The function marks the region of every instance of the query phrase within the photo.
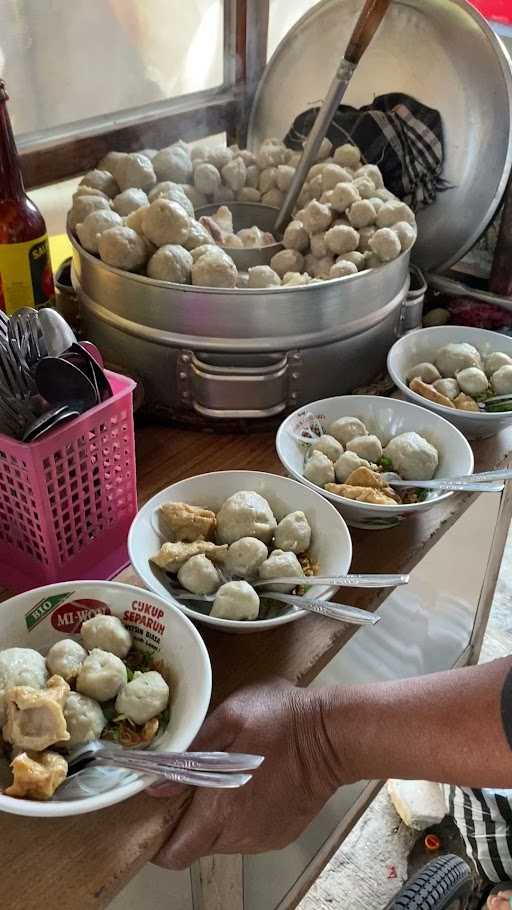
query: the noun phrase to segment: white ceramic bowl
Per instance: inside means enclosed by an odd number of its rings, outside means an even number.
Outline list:
[[[55,584],[35,589],[8,600],[0,605],[0,637],[2,649],[12,647],[28,647],[46,653],[53,644],[63,638],[78,638],[81,622],[98,612],[109,612],[123,620],[133,634],[135,647],[154,654],[163,660],[171,676],[170,720],[167,727],[155,741],[153,748],[157,751],[182,751],[188,748],[200,729],[208,709],[211,692],[211,665],[205,645],[191,622],[169,602],[148,591],[135,587],[112,582],[79,581]],[[91,769],[61,786],[71,793],[64,800],[57,790],[54,798],[47,802],[13,798],[0,793],[0,810],[17,815],[55,818],[92,812],[122,801],[146,789],[153,777],[115,769]]]
[[[342,575],[348,572],[352,557],[351,538],[345,522],[338,512],[315,491],[310,490],[290,479],[268,473],[245,471],[227,471],[196,476],[176,483],[158,493],[142,508],[134,520],[128,538],[128,546],[131,562],[138,574],[149,588],[184,611],[189,617],[224,631],[241,633],[258,632],[291,622],[305,616],[305,611],[289,609],[283,604],[283,613],[279,617],[264,620],[244,621],[215,618],[193,609],[193,601],[188,605],[179,605],[170,593],[166,573],[150,563],[150,557],[157,553],[166,537],[159,532],[158,515],[159,506],[170,501],[205,507],[217,512],[228,497],[238,491],[254,491],[266,497],[278,521],[291,511],[302,510],[306,514],[312,529],[311,555],[318,561],[321,575]],[[310,596],[331,598],[337,589],[317,586]]]
[[[440,415],[454,425],[469,439],[493,437],[502,429],[512,423],[512,413],[481,413],[456,410],[431,402],[409,389],[405,378],[408,370],[420,362],[432,362],[440,348],[447,344],[465,342],[473,345],[484,356],[497,351],[503,352],[512,357],[512,337],[498,333],[477,328],[453,326],[442,326],[416,330],[405,335],[394,344],[388,355],[388,372],[396,385],[408,400]]]
[[[412,404],[395,399],[373,396],[342,396],[315,402],[294,412],[283,422],[278,431],[276,441],[277,451],[282,464],[289,474],[335,503],[349,525],[370,529],[378,529],[392,526],[409,516],[430,509],[436,503],[453,493],[435,495],[424,502],[404,505],[376,505],[353,501],[326,491],[307,480],[303,475],[304,457],[307,447],[296,438],[309,422],[309,415],[313,415],[325,430],[336,419],[345,416],[358,417],[365,423],[370,433],[374,432],[385,444],[393,437],[405,432],[414,431],[423,436],[439,450],[440,460],[436,477],[440,478],[472,473],[474,465],[473,453],[466,439],[450,424],[442,418]]]

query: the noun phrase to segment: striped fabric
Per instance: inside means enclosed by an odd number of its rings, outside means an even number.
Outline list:
[[[449,187],[441,177],[444,160],[443,127],[440,113],[407,96],[398,92],[377,97],[371,105],[358,109],[348,106],[340,105],[332,121],[327,136],[336,148],[348,142],[357,145],[361,150],[367,163],[376,164],[381,169],[386,187],[415,210],[434,202],[438,192]],[[295,120],[285,140],[286,146],[299,151],[311,129],[319,109],[315,107],[300,114]]]
[[[449,813],[455,820],[465,844],[468,855],[472,858],[479,874],[494,883],[512,880],[512,790],[476,790],[449,786],[445,786],[445,794],[447,798]]]

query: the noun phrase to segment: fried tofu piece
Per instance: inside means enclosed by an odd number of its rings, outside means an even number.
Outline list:
[[[353,486],[346,484],[330,484],[325,485],[326,490],[348,499],[361,502],[365,502],[377,505],[396,505],[396,500],[382,491],[373,488],[357,486]]]
[[[356,469],[350,474],[346,481],[346,485],[372,488],[377,489],[386,489],[388,485],[379,473],[363,466]]]
[[[171,541],[180,542],[194,542],[198,540],[205,540],[212,537],[216,527],[216,516],[213,511],[184,503],[169,502],[163,504],[160,508],[160,512],[163,517],[165,527],[168,532]]]
[[[438,392],[433,386],[426,383],[416,377],[410,382],[409,386],[412,391],[433,402],[453,409],[457,406],[447,397]]]
[[[3,729],[3,738],[14,746],[26,750],[39,752],[58,742],[64,742],[70,739],[63,711],[65,703],[70,691],[70,687],[61,676],[51,676],[46,689],[38,690],[28,686],[16,686],[7,690],[5,699],[6,719]]]
[[[454,399],[453,404],[455,408],[460,410],[476,412],[481,412],[478,403],[470,396],[464,393],[461,393]]]
[[[164,543],[158,553],[150,559],[156,566],[170,573],[176,573],[193,555],[204,554],[214,562],[224,562],[228,549],[228,545],[217,545],[208,541],[197,541],[195,542],[185,543],[181,542],[175,543]]]
[[[68,770],[68,763],[61,755],[50,751],[45,751],[41,753],[22,752],[13,759],[10,766],[13,773],[13,783],[4,791],[7,796],[39,800],[49,800],[66,777]]]

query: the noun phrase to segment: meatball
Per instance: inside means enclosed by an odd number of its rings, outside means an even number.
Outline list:
[[[336,163],[345,168],[358,169],[361,165],[361,154],[359,148],[349,143],[346,143],[335,150],[334,155],[334,159]]]
[[[132,187],[136,187],[146,191],[150,190],[156,184],[156,177],[154,168],[152,162],[147,158],[139,153],[125,155],[115,166],[115,177],[119,185],[120,190],[123,191]]]
[[[127,670],[121,659],[114,654],[103,650],[94,648],[83,663],[76,682],[77,691],[97,701],[102,702],[108,701],[116,696],[121,687],[127,683]]]
[[[225,563],[225,569],[228,574],[244,578],[256,576],[259,566],[268,558],[268,551],[267,547],[261,540],[251,537],[244,537],[239,540],[234,542],[229,548]]]
[[[407,432],[394,438],[389,442],[384,451],[385,456],[390,459],[393,469],[405,480],[429,480],[434,477],[439,463],[439,457],[436,448],[416,432]]]
[[[312,281],[311,277],[306,273],[303,274],[295,272],[287,272],[283,278],[282,282],[282,286],[303,286],[311,283]]]
[[[254,491],[239,491],[230,496],[223,504],[217,515],[217,537],[220,544],[231,544],[244,537],[254,537],[268,544],[272,539],[277,523],[269,504],[264,497]]]
[[[336,163],[325,164],[321,174],[322,188],[323,192],[333,190],[338,184],[346,182],[352,182],[352,176],[347,170]]]
[[[158,198],[146,208],[142,219],[142,223],[145,236],[158,247],[168,244],[180,244],[187,240],[191,224],[190,219],[186,212],[181,205],[163,198]]]
[[[382,456],[382,445],[380,440],[377,436],[368,434],[351,439],[347,444],[347,451],[352,451],[361,458],[374,463],[379,461]]]
[[[352,226],[357,229],[371,225],[375,223],[377,216],[375,209],[372,204],[368,199],[362,199],[362,200],[354,203],[349,210],[348,216]]]
[[[70,739],[66,743],[67,749],[99,739],[106,725],[107,721],[100,704],[95,700],[77,692],[69,692],[63,711]]]
[[[477,349],[473,346],[467,343],[450,343],[439,350],[434,362],[443,377],[449,377],[453,378],[457,372],[469,367],[482,367],[481,358]]]
[[[367,435],[368,431],[362,421],[353,417],[342,417],[333,422],[330,426],[328,432],[336,439],[345,446],[354,438]]]
[[[221,187],[221,176],[218,170],[213,165],[206,162],[202,162],[194,167],[193,177],[194,185],[198,191],[207,196],[217,195]]]
[[[117,616],[98,614],[82,624],[81,636],[85,646],[88,650],[99,649],[110,652],[121,658],[126,657],[132,647],[132,636]]]
[[[326,455],[319,451],[313,451],[306,461],[304,468],[304,477],[312,483],[322,487],[329,483],[333,482],[335,477],[334,468],[332,461]]]
[[[326,230],[331,225],[333,218],[331,208],[327,205],[322,204],[313,199],[305,208],[303,219],[303,224],[307,232],[311,234]]]
[[[80,182],[79,186],[91,187],[102,191],[107,196],[111,198],[115,197],[119,193],[119,188],[117,183],[112,175],[109,171],[96,169],[86,173]]]
[[[353,185],[357,190],[361,199],[367,201],[374,197],[376,191],[372,180],[367,177],[360,176],[353,181]]]
[[[337,439],[330,435],[324,433],[311,447],[311,451],[320,451],[330,459],[334,464],[343,452],[343,447]]]
[[[329,274],[329,278],[341,278],[356,274],[357,274],[358,270],[357,266],[353,263],[342,258],[340,258],[331,268]]]
[[[280,208],[284,201],[285,197],[283,193],[276,188],[273,188],[262,195],[261,202],[266,205],[272,207],[276,208]]]
[[[383,262],[389,262],[397,258],[401,253],[401,245],[397,234],[389,228],[381,228],[375,232],[369,241],[369,246],[373,253]]]
[[[504,365],[497,370],[492,376],[492,382],[496,395],[501,395],[510,394],[512,391],[512,365]]]
[[[271,268],[282,278],[288,272],[301,272],[304,267],[304,258],[301,253],[296,250],[288,249],[284,249],[275,254],[271,260]]]
[[[356,177],[368,177],[373,183],[376,189],[384,188],[384,183],[380,169],[376,165],[369,164],[361,166],[356,173]]]
[[[47,653],[46,662],[48,668],[51,675],[59,675],[67,682],[75,678],[79,672],[83,662],[87,656],[87,651],[76,641],[72,639],[62,639],[54,644]]]
[[[242,157],[237,157],[225,164],[221,171],[222,178],[226,185],[230,187],[235,192],[240,191],[245,185],[247,174],[247,169]]]
[[[426,383],[433,383],[441,378],[440,372],[435,365],[429,362],[422,362],[412,367],[407,371],[406,376],[407,381],[411,381],[415,378],[419,378]]]
[[[148,198],[150,203],[159,198],[165,198],[170,201],[179,203],[185,210],[190,217],[194,219],[194,205],[192,201],[189,197],[188,192],[194,188],[188,187],[184,187],[171,181],[162,181],[155,185],[148,195]]]
[[[260,288],[279,287],[281,284],[281,279],[277,273],[271,268],[269,266],[261,265],[248,269],[248,287],[253,288]]]
[[[319,232],[321,233],[314,234],[310,236],[310,246],[312,255],[318,260],[324,258],[330,254],[326,242],[326,232]]]
[[[222,585],[218,591],[210,615],[217,618],[237,620],[254,620],[258,618],[260,601],[257,592],[245,581],[233,581]]]
[[[343,213],[361,199],[360,194],[356,186],[352,183],[343,183],[338,185],[334,188],[331,200],[332,208],[339,213]]]
[[[359,233],[352,227],[344,225],[336,225],[326,232],[325,237],[325,242],[328,250],[338,256],[348,252],[356,251],[359,243]]]
[[[153,158],[152,163],[156,176],[159,181],[172,181],[182,185],[191,182],[193,170],[192,160],[187,149],[179,145],[173,145],[163,149]]]
[[[417,235],[416,229],[405,221],[401,221],[393,225],[393,229],[400,241],[402,252],[406,251],[412,247],[416,241]]]
[[[261,201],[261,194],[259,190],[253,187],[245,186],[236,194],[236,200],[243,202],[248,202],[257,203]]]
[[[281,141],[277,140],[265,140],[260,147],[256,154],[256,163],[261,170],[269,167],[275,167],[286,163],[287,153],[287,149]]]
[[[220,577],[218,572],[213,563],[209,560],[205,554],[198,554],[190,558],[178,571],[178,580],[183,587],[195,594],[202,595],[208,595],[214,593],[218,588],[220,584]]]
[[[75,198],[69,214],[70,225],[74,230],[78,224],[83,223],[88,215],[95,211],[102,210],[111,210],[111,204],[110,200],[102,196],[92,195],[82,195]]]
[[[376,228],[372,226],[368,226],[360,229],[359,234],[359,245],[358,250],[361,252],[366,252],[370,250],[370,244],[372,239],[376,233]]]
[[[283,193],[287,193],[291,185],[295,172],[295,168],[288,165],[279,165],[277,169],[276,182],[277,188]]]
[[[276,548],[285,551],[297,554],[301,554],[307,551],[310,545],[312,533],[311,527],[304,512],[300,511],[296,511],[285,516],[278,524],[275,532],[274,541]]]
[[[98,242],[99,253],[102,261],[113,267],[130,271],[135,271],[144,265],[148,257],[148,248],[143,238],[134,230],[125,226],[117,226],[104,231],[101,235]]]
[[[340,483],[345,483],[350,475],[357,469],[361,467],[366,467],[370,468],[370,463],[366,460],[359,457],[355,452],[347,451],[339,457],[334,466],[336,479]]]
[[[133,679],[122,687],[117,696],[115,704],[116,713],[126,716],[129,720],[138,725],[143,725],[153,718],[158,716],[167,707],[169,700],[169,687],[162,675],[158,671],[151,670],[146,672],[135,672]]]
[[[356,265],[357,270],[360,271],[364,270],[366,266],[366,262],[364,254],[358,251],[354,251],[352,252],[344,253],[340,258],[342,262],[350,262]]]
[[[122,224],[121,216],[115,212],[108,209],[100,209],[89,214],[84,221],[76,226],[76,232],[81,245],[90,252],[94,253],[98,253],[98,245],[101,234],[110,228]]]
[[[142,189],[136,188],[130,188],[117,195],[113,201],[113,210],[122,216],[126,216],[144,206],[148,205],[148,198],[146,194]]]
[[[28,686],[35,689],[41,689],[45,687],[48,678],[48,674],[44,657],[38,652],[32,649],[26,648],[13,647],[0,651],[0,730],[5,721],[5,696],[8,689],[17,686]]]
[[[219,171],[233,159],[234,155],[233,150],[230,148],[222,145],[218,145],[213,147],[206,149],[204,159],[208,163],[214,165]]]
[[[414,227],[416,223],[414,214],[410,208],[404,203],[397,200],[386,202],[380,210],[377,216],[377,227],[382,228],[391,227],[400,222],[405,222]]]
[[[283,246],[287,249],[295,250],[303,253],[309,247],[309,237],[303,225],[300,221],[292,221],[287,227],[283,236]]]
[[[265,580],[281,577],[292,577],[292,578],[304,576],[302,567],[294,552],[285,552],[280,549],[275,549],[259,568],[259,575],[260,579]],[[269,585],[268,590],[283,593],[290,593],[296,586],[296,582],[288,584]]]
[[[168,244],[159,248],[150,259],[147,266],[147,273],[148,277],[158,280],[167,281],[180,284],[190,284],[192,271],[193,261],[192,255],[181,246]]]
[[[236,287],[237,277],[237,269],[235,264],[231,258],[221,250],[210,246],[206,250],[194,263],[192,267],[192,284],[196,286],[227,288],[231,288]]]
[[[214,242],[211,236],[204,226],[197,221],[193,220],[190,224],[189,232],[185,241],[183,241],[183,245],[187,251],[193,250],[200,246],[207,245],[212,245]]]
[[[488,388],[488,380],[484,372],[480,369],[476,367],[469,367],[457,373],[456,378],[458,384],[461,390],[465,393],[472,396],[477,396],[485,393]]]
[[[502,352],[494,352],[485,357],[484,363],[485,371],[488,376],[492,376],[496,372],[503,366],[508,365],[512,365],[512,358],[508,355]]]

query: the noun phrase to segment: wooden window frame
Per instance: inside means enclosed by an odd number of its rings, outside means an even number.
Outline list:
[[[162,136],[168,145],[179,139],[191,141],[217,133],[226,132],[229,142],[245,143],[250,111],[258,83],[266,63],[268,42],[269,0],[224,0],[224,48],[223,85],[115,114],[115,127],[110,116],[84,120],[79,130],[73,125],[61,128],[59,136],[54,131],[46,137],[18,143],[25,185],[29,189],[71,178],[93,168],[101,157],[112,149],[129,152],[145,147],[162,147]]]

